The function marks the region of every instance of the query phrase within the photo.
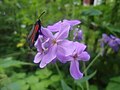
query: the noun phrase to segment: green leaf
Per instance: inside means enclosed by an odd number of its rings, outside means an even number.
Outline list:
[[[37,83],[30,86],[31,88],[31,90],[47,90],[47,88],[51,83],[52,82],[48,79],[49,80],[43,80]]]
[[[106,28],[112,32],[120,33],[120,28],[118,27],[110,26],[106,26]]]
[[[1,90],[9,90],[7,89],[12,90],[28,90],[29,87],[24,80],[20,80],[9,84],[6,86],[1,88]]]
[[[55,82],[60,81],[60,76],[58,75],[54,75],[50,77],[51,82]]]
[[[110,83],[109,81],[107,88],[106,86],[106,90],[120,90],[120,75],[119,77],[115,77],[110,79]]]
[[[96,71],[93,72],[93,73],[88,76],[86,76],[78,80],[75,80],[75,83],[78,85],[86,81],[87,81],[93,77],[96,73]]]
[[[32,75],[30,76],[25,79],[27,83],[31,84],[29,85],[35,84],[39,82],[39,78],[36,76]]]
[[[12,77],[13,78],[22,79],[20,78],[25,78],[26,74],[27,73],[14,73]]]
[[[99,10],[93,9],[88,9],[90,10],[85,10],[81,13],[84,15],[95,16],[101,15],[103,13]]]
[[[35,74],[37,75],[37,77],[41,78],[39,79],[44,79],[49,77],[52,73],[49,69],[45,68],[43,69],[41,69],[37,70]]]
[[[90,90],[98,90],[97,86],[95,85],[90,85]]]
[[[0,68],[5,68],[14,67],[18,67],[22,65],[33,65],[33,64],[20,61],[14,60],[13,61],[12,57],[7,57],[9,58],[3,58],[5,59],[0,58]]]
[[[61,80],[61,85],[63,90],[73,90],[63,81],[65,80]]]
[[[30,84],[31,90],[47,90],[47,87],[58,81],[60,81],[60,76],[56,75],[54,75],[49,78],[51,79],[43,79],[39,81],[41,82],[33,83],[31,86]],[[31,79],[31,81],[30,82],[34,80],[36,79]]]

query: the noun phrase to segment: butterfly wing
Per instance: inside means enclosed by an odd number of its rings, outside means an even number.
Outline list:
[[[28,36],[27,39],[28,42],[31,49],[33,47],[35,42],[37,39],[39,34],[39,30],[41,30],[41,22],[42,21],[38,20],[33,27]]]

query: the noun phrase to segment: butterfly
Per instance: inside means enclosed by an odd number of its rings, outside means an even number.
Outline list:
[[[31,49],[34,45],[34,44],[38,37],[41,32],[41,22],[40,17],[46,12],[42,12],[35,24],[34,24],[32,29],[28,35],[27,40],[28,43]]]

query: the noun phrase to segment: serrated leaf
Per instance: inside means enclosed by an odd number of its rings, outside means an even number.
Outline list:
[[[47,90],[47,88],[51,83],[51,81],[49,80],[43,80],[39,82],[30,86],[31,88],[31,90]]]
[[[50,77],[51,82],[56,82],[60,80],[60,76],[58,75],[54,75]]]
[[[49,77],[52,73],[49,69],[45,68],[43,69],[41,69],[37,70],[35,74],[37,75],[37,77],[41,78],[39,79],[44,79]]]
[[[35,84],[39,82],[39,78],[33,75],[30,76],[25,79],[27,83],[31,84],[29,85]]]

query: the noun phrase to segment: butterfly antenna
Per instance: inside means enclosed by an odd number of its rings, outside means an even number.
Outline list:
[[[43,11],[38,18],[38,19],[42,17],[41,16],[46,12],[44,11]]]

